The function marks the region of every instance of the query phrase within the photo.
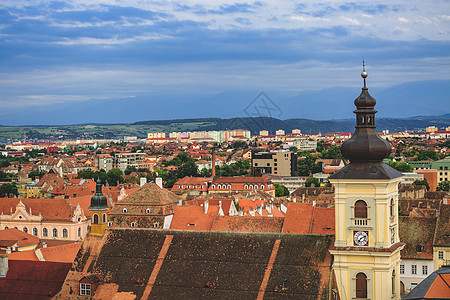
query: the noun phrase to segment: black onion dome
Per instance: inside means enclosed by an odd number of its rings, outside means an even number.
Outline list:
[[[351,139],[342,144],[341,151],[343,156],[353,162],[380,161],[389,156],[391,152],[391,147],[389,143],[378,135],[376,131],[375,120],[375,115],[377,111],[374,108],[376,101],[369,93],[366,84],[367,74],[363,68],[362,76],[364,80],[364,86],[360,95],[354,102],[357,108],[354,112],[356,115],[356,129]]]
[[[98,179],[96,183],[96,191],[95,195],[91,198],[91,204],[89,208],[89,210],[101,210],[108,209],[107,200],[107,198],[103,195],[102,190],[102,184],[100,179]]]

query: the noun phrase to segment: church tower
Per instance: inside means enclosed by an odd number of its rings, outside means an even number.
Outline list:
[[[91,216],[91,230],[90,234],[93,235],[101,236],[107,226],[107,211],[109,208],[107,204],[107,198],[103,195],[102,190],[102,184],[99,178],[96,183],[96,191],[95,195],[91,199],[91,203],[89,208]]]
[[[351,162],[343,168],[328,178],[335,188],[335,243],[330,251],[334,258],[333,268],[339,291],[340,299],[369,299],[373,300],[400,299],[400,282],[399,273],[400,251],[404,245],[398,238],[398,185],[403,174],[382,162],[391,152],[391,145],[377,135],[375,123],[375,99],[371,97],[366,86],[367,74],[363,63],[363,71],[361,75],[364,81],[364,86],[360,95],[355,100],[356,127],[353,136],[342,145],[341,151],[344,157]]]

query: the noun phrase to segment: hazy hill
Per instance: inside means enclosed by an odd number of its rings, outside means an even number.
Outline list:
[[[5,108],[0,111],[0,124],[5,125],[27,125],[31,124],[52,125],[61,125],[95,123],[130,123],[141,120],[158,120],[196,118],[205,116],[224,119],[249,116],[245,110],[252,102],[260,91],[226,91],[210,95],[200,94],[152,95],[137,94],[132,98],[107,100],[95,99],[87,101],[70,101],[55,105],[30,106],[14,110]],[[371,94],[377,101],[378,117],[401,118],[407,118],[420,115],[441,115],[449,112],[450,94],[450,81],[446,80],[434,81],[411,82],[382,89],[368,86]],[[304,119],[325,120],[353,118],[354,105],[353,100],[360,94],[360,88],[337,87],[316,91],[289,92],[279,91],[265,91],[271,100],[280,110],[280,114],[270,115],[261,109],[259,116],[274,117],[281,119]]]

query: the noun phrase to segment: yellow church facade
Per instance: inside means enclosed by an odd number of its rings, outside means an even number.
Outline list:
[[[330,251],[334,258],[333,268],[340,299],[368,299],[375,300],[400,299],[400,252],[405,245],[399,241],[398,222],[398,185],[403,174],[383,163],[383,159],[391,155],[391,145],[377,134],[375,123],[375,99],[371,97],[366,86],[367,74],[363,66],[363,71],[361,75],[364,80],[364,86],[360,95],[354,102],[357,108],[354,112],[356,116],[356,122],[355,131],[351,138],[342,144],[341,150],[342,154],[350,163],[334,174],[330,175],[329,180],[335,189],[335,242]]]

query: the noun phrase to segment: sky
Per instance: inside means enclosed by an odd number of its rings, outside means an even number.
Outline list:
[[[210,1],[205,0],[153,1],[118,0],[42,1],[0,0],[0,110],[8,114],[40,107],[47,107],[68,103],[132,98],[144,95],[167,95],[182,97],[186,95],[210,95],[232,90],[280,91],[293,94],[307,90],[317,90],[335,87],[361,87],[361,59],[365,58],[369,87],[386,87],[407,82],[450,79],[450,1],[399,0],[383,1],[286,1],[282,0],[256,1]],[[163,118],[170,118],[170,114],[165,113]]]

